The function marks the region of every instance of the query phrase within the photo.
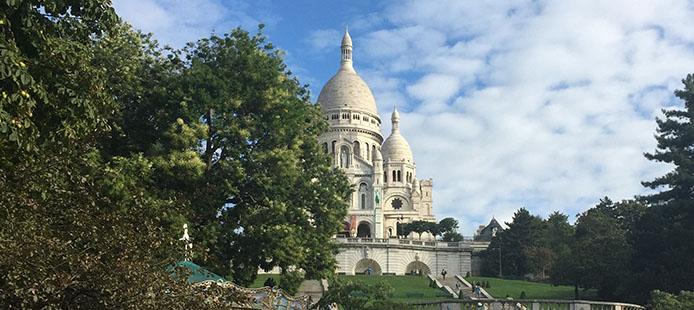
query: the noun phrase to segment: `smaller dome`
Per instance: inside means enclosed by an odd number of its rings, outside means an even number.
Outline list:
[[[384,160],[397,161],[402,161],[414,163],[412,152],[408,142],[405,139],[400,133],[399,128],[399,114],[394,106],[394,111],[391,118],[392,122],[392,133],[385,141],[382,146],[383,156]]]

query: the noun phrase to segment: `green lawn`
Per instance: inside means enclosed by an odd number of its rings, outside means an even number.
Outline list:
[[[526,298],[531,299],[573,299],[574,295],[574,288],[571,286],[553,286],[547,283],[541,283],[517,280],[510,280],[485,277],[470,277],[465,280],[479,282],[488,281],[491,287],[484,289],[495,298],[505,298],[507,295],[513,298],[519,298],[522,291],[526,292]],[[591,290],[587,291],[579,290],[579,299],[590,299],[595,298],[595,291]]]
[[[511,280],[483,277],[470,277],[466,280],[475,282],[489,281],[491,288],[485,288],[490,294],[496,298],[505,298],[507,295],[513,298],[519,298],[522,291],[525,291],[527,299],[573,299],[574,292],[572,286],[553,286],[550,284],[516,280]],[[427,278],[423,276],[367,275],[340,275],[339,277],[344,280],[360,280],[370,284],[375,284],[381,281],[387,281],[394,289],[392,300],[400,302],[409,302],[439,300],[446,299],[442,297],[437,297],[436,294],[443,292],[438,289],[430,288]],[[260,274],[250,287],[254,288],[261,287],[265,280],[269,277],[273,277],[278,282],[280,276],[274,275]],[[596,292],[592,290],[587,291],[579,290],[579,299],[594,299]],[[406,293],[423,293],[425,297],[406,297]]]
[[[399,302],[404,302],[427,301],[448,299],[443,297],[436,297],[437,294],[443,292],[439,289],[429,287],[429,280],[424,276],[414,276],[408,275],[404,276],[386,275],[352,275],[340,275],[341,280],[360,280],[365,282],[368,284],[375,284],[384,281],[388,282],[394,289],[393,296],[391,300]],[[406,297],[407,293],[423,293],[424,297]]]
[[[273,277],[276,283],[279,283],[279,275],[265,274],[258,274],[256,280],[248,287],[251,288],[258,288],[263,287],[264,282],[270,277]]]

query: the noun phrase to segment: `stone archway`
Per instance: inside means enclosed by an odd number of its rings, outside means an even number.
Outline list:
[[[362,238],[370,238],[371,236],[371,228],[368,222],[361,222],[357,227],[357,237]]]
[[[430,269],[427,265],[420,261],[414,261],[407,265],[405,272],[407,274],[412,274],[427,275],[431,274],[431,270]]]
[[[354,271],[355,274],[366,274],[368,269],[370,268],[371,270],[371,274],[374,275],[379,275],[382,273],[380,265],[374,260],[372,259],[365,258],[360,260],[359,260],[355,266]]]

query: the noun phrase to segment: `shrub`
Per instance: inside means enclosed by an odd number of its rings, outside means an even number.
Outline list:
[[[273,288],[277,286],[277,284],[275,280],[271,277],[267,279],[266,280],[263,285],[263,286]]]
[[[470,271],[467,271],[465,277],[465,278],[469,278],[471,275]]]
[[[522,291],[520,295],[519,299],[527,299],[527,295],[526,295],[525,291]]]

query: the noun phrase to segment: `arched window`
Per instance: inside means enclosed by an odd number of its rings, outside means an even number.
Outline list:
[[[388,180],[388,176],[387,171],[384,171],[384,182],[385,184]]]
[[[374,144],[372,147],[372,155],[376,153],[376,147]]]
[[[360,147],[360,143],[358,141],[354,141],[353,143],[353,147],[354,153],[355,155],[361,157]]]
[[[324,153],[326,153],[327,155],[328,151],[328,145],[326,141],[324,144],[323,142],[323,149]]]
[[[335,153],[336,149],[335,151],[336,144],[336,141],[332,141],[332,144],[331,153]]]
[[[396,170],[393,170],[392,173],[392,178],[393,182],[396,182],[397,180],[397,174]]]
[[[366,157],[367,160],[370,160],[370,149],[368,143],[365,143],[365,147]]]
[[[361,209],[366,209],[366,194],[362,193],[361,196],[361,200],[360,205],[361,203]]]
[[[340,157],[340,167],[344,168],[348,168],[350,163],[350,152],[348,147],[343,145],[341,148]]]
[[[397,172],[397,181],[400,182],[401,182],[401,172],[399,169]]]

